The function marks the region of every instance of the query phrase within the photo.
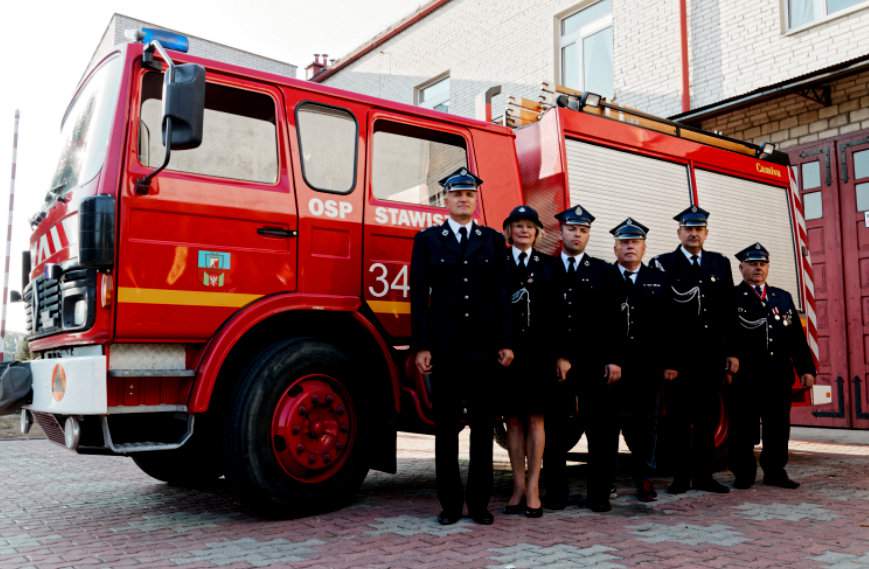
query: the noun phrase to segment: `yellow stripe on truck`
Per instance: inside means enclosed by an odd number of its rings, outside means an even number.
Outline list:
[[[150,289],[126,287],[118,287],[118,303],[151,304],[220,307],[241,307],[262,297],[263,295],[222,292],[213,292],[161,289]]]
[[[368,300],[367,302],[374,313],[381,314],[391,314],[395,315],[406,314],[410,314],[410,302],[404,301],[380,301]]]

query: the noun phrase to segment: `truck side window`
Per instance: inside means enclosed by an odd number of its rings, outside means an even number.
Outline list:
[[[307,184],[315,190],[338,193],[349,193],[355,187],[357,143],[357,124],[354,118],[348,111],[321,105],[307,103],[299,106],[297,110],[297,127],[299,139],[303,175]]]
[[[168,169],[223,178],[274,184],[278,178],[278,161],[275,102],[269,95],[207,82],[202,144],[198,148],[173,151]],[[162,90],[162,74],[148,72],[143,79],[139,147],[139,161],[146,166],[157,167],[162,161],[165,152],[161,140]]]
[[[467,166],[467,153],[464,139],[456,135],[380,120],[375,126],[372,155],[372,183],[373,193],[376,198],[417,205],[443,206],[443,192],[438,180],[463,166]]]

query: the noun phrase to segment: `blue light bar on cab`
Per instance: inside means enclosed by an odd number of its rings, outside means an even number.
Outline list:
[[[149,45],[154,40],[158,41],[164,48],[187,53],[189,49],[189,41],[186,36],[160,29],[143,27],[136,31],[133,39],[140,41],[145,45]]]

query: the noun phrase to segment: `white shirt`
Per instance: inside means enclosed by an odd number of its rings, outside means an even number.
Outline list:
[[[564,251],[561,251],[561,257],[565,270],[569,270],[569,264],[568,259],[572,257],[576,260],[574,266],[577,271],[581,262],[584,256],[584,252],[574,256],[567,255]]]
[[[685,247],[680,245],[680,249],[687,259],[690,265],[692,262],[691,258],[694,254],[688,251]],[[702,258],[703,252],[702,250],[696,254],[698,258],[698,262],[702,267]]]
[[[524,252],[526,256],[523,263],[525,267],[527,267],[532,251],[532,247],[526,250],[522,250],[513,245],[512,247],[511,245],[514,262],[517,267],[520,263],[519,259],[519,255]]]
[[[460,224],[454,220],[450,216],[447,220],[449,225],[455,236],[458,241],[461,242],[461,237],[459,231],[460,227],[465,227],[467,232],[467,238],[470,238],[473,220],[464,225]]]
[[[761,285],[756,285],[746,282],[755,293],[757,293],[757,288],[755,287],[760,286],[761,290],[760,297],[763,298],[766,296],[767,287],[766,283],[765,283]]]
[[[638,267],[629,278],[630,278],[633,284],[636,284],[637,276],[639,271],[641,267]],[[617,264],[617,266],[623,278],[624,278],[625,272],[630,270],[620,264]]]

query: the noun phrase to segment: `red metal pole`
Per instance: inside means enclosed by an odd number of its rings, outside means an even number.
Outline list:
[[[6,333],[6,322],[8,298],[8,290],[13,221],[17,151],[19,122],[20,112],[16,109],[15,113],[13,138],[11,176],[9,200],[7,234],[2,305],[2,317],[0,317],[0,342],[2,342],[2,350],[0,350],[0,361],[5,361]]]
[[[687,0],[680,0],[680,27],[682,76],[682,112],[686,112],[691,109],[690,94],[690,77],[688,45],[687,8]]]

